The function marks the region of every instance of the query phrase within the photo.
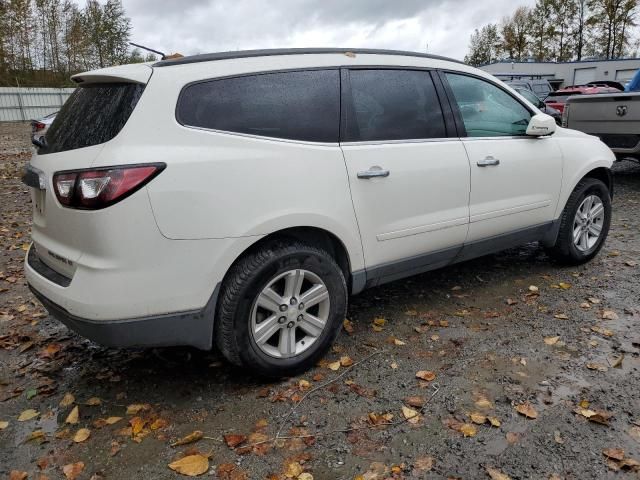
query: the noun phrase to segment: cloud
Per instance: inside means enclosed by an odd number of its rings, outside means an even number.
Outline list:
[[[275,0],[268,1],[246,0],[123,0],[125,10],[132,20],[133,28],[132,41],[164,51],[191,54],[218,51],[258,48],[315,47],[359,47],[400,49],[434,53],[462,59],[467,51],[468,39],[473,30],[489,22],[496,22],[522,4],[531,6],[535,0],[495,0],[488,2],[473,0]]]

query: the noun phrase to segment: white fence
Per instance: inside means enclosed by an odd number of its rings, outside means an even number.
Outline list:
[[[54,112],[58,111],[74,90],[74,88],[28,88],[2,87],[0,90],[0,122],[7,121],[28,121],[32,119],[37,119]]]

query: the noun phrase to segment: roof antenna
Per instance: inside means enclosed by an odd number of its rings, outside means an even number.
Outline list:
[[[130,45],[155,53],[159,55],[161,55],[161,60],[165,60],[166,58],[166,54],[160,51],[138,44],[131,42],[129,42]]]

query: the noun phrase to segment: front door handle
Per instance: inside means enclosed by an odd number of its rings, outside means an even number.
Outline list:
[[[480,167],[492,166],[496,166],[500,164],[500,160],[495,158],[492,156],[487,156],[486,158],[477,161],[477,165]]]
[[[385,170],[378,166],[374,166],[369,168],[369,170],[363,171],[357,173],[357,178],[362,179],[379,178],[377,177],[383,178],[387,177],[391,174],[389,170]]]

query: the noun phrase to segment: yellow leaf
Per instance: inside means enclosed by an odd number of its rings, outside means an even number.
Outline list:
[[[402,412],[405,419],[410,423],[415,424],[415,423],[419,422],[420,418],[419,412],[415,410],[405,406],[402,406]]]
[[[601,372],[605,372],[608,371],[608,367],[602,364],[596,363],[588,363],[587,362],[586,367],[591,370],[596,370]]]
[[[108,425],[112,425],[122,420],[122,417],[118,417],[112,416],[113,417],[109,417],[105,420]]]
[[[131,415],[135,415],[141,411],[145,410],[149,410],[151,408],[149,404],[132,404],[127,407],[126,414]]]
[[[169,464],[168,467],[173,470],[183,475],[190,476],[198,476],[208,471],[209,467],[209,463],[208,458],[201,454],[196,454],[192,455],[189,455],[182,458]]]
[[[480,396],[475,402],[476,407],[477,407],[481,409],[489,409],[493,408],[493,406],[492,402],[488,400],[485,396]]]
[[[96,397],[92,397],[87,400],[86,405],[91,406],[97,406],[101,405],[102,402],[100,398]]]
[[[303,473],[303,469],[299,462],[289,462],[286,466],[284,474],[286,478],[296,478],[301,474]]]
[[[562,314],[558,314],[554,315],[554,318],[564,320],[568,320],[569,318],[567,314],[561,313]]]
[[[302,380],[299,380],[298,385],[301,389],[307,389],[311,387],[311,383],[308,381],[304,379],[300,379]]]
[[[560,336],[553,336],[551,337],[545,337],[544,339],[544,343],[548,345],[555,345],[558,341],[560,338]]]
[[[314,478],[311,473],[306,472],[302,472],[297,478],[297,480],[314,480]]]
[[[65,408],[72,405],[75,401],[75,399],[74,395],[70,393],[66,393],[63,398],[60,402],[60,407]]]
[[[350,320],[346,319],[343,322],[343,327],[345,331],[349,334],[351,334],[354,332],[354,328],[352,323]]]
[[[348,367],[354,364],[353,360],[348,356],[342,356],[340,359],[340,365],[344,367]]]
[[[394,344],[398,346],[403,346],[407,344],[405,342],[400,340],[396,338],[394,338]]]
[[[43,431],[41,430],[36,430],[31,433],[25,440],[25,442],[27,442],[38,439],[44,439],[45,435]]]
[[[73,438],[73,441],[77,443],[83,442],[87,440],[89,438],[90,434],[91,433],[89,429],[85,428],[80,428],[76,433]]]
[[[487,418],[492,426],[495,427],[499,427],[501,426],[501,422],[500,421],[497,417],[487,417]]]
[[[493,480],[511,480],[511,478],[507,475],[501,472],[500,470],[490,467],[486,466],[488,467],[485,468],[487,473],[490,477]]]
[[[188,444],[193,443],[203,438],[203,432],[198,430],[196,430],[179,440],[171,444],[172,447]]]
[[[72,424],[77,424],[79,420],[79,410],[78,406],[75,406],[66,418],[65,423]]]
[[[483,424],[487,421],[487,417],[478,412],[474,412],[469,415],[473,423],[482,425]]]
[[[539,292],[539,288],[537,286],[533,285],[532,285],[528,287],[528,290],[533,293],[537,293]]]
[[[614,311],[610,310],[604,310],[602,313],[602,318],[606,320],[616,320],[618,319],[618,315]]]
[[[436,374],[434,372],[430,371],[419,371],[416,373],[416,377],[422,380],[428,381],[432,381],[436,378]]]
[[[379,327],[381,327],[385,325],[386,321],[384,318],[376,318],[373,320],[373,324]]]
[[[39,412],[33,409],[28,409],[24,411],[23,411],[18,418],[18,421],[21,422],[27,421],[35,418],[39,416],[40,414]]]
[[[340,361],[336,361],[328,364],[327,365],[328,368],[333,371],[337,371],[340,367],[341,366],[341,362]]]
[[[476,435],[477,433],[477,428],[472,424],[466,423],[461,426],[460,426],[459,430],[463,435],[465,437],[472,437]]]
[[[398,364],[394,361],[395,362],[392,362],[390,366],[392,369],[396,369],[398,368]]]
[[[522,403],[524,404],[520,404],[515,407],[516,411],[521,414],[528,418],[532,419],[536,419],[538,415],[535,409],[528,403]]]
[[[571,288],[571,285],[567,283],[561,282],[558,284],[560,288],[566,290]]]
[[[0,421],[0,430],[3,430],[7,428],[9,424],[9,422],[7,421]]]

